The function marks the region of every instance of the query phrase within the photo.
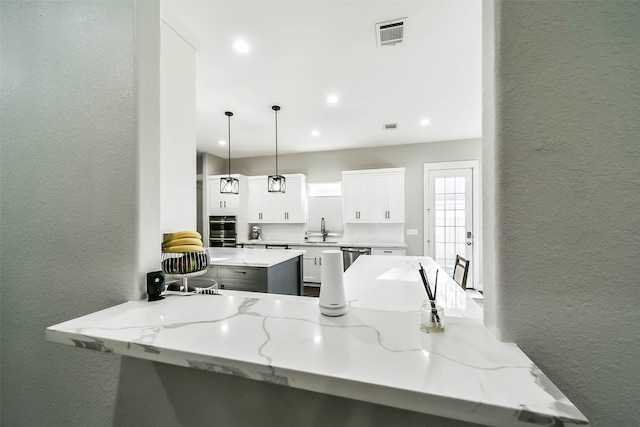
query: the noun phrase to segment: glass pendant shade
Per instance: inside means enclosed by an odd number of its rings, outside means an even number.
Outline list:
[[[280,175],[269,175],[268,178],[268,192],[274,192],[285,193],[286,189],[286,180],[284,176]]]
[[[229,150],[228,165],[228,177],[220,179],[220,193],[225,194],[239,194],[239,179],[231,177],[231,154],[230,148],[231,144],[230,131],[230,118],[234,114],[228,110],[225,114],[228,119],[228,146]]]
[[[275,113],[275,135],[276,149],[275,153],[276,167],[275,175],[268,176],[268,192],[275,193],[286,193],[286,180],[284,176],[278,174],[278,165],[277,142],[277,113],[281,108],[275,104],[272,108]]]
[[[220,178],[220,193],[227,194],[239,194],[239,180],[236,178],[230,177]]]

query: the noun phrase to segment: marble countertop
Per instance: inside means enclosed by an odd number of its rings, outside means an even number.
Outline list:
[[[307,241],[276,241],[257,239],[259,240],[241,240],[237,242],[238,244],[251,245],[276,245],[299,246],[335,246],[336,248],[345,247],[381,248],[406,248],[409,246],[405,243],[400,243],[368,242],[349,242],[340,240],[336,241],[328,241],[324,242],[315,240]]]
[[[271,267],[298,256],[303,255],[306,251],[300,250],[256,249],[230,248],[206,248],[209,252],[211,266],[237,266],[260,267]]]
[[[344,275],[345,290],[350,307],[343,317],[326,317],[319,313],[318,298],[228,291],[221,291],[222,295],[169,295],[163,300],[154,302],[138,301],[129,302],[46,328],[47,340],[57,343],[242,377],[491,426],[589,425],[584,416],[516,345],[496,341],[483,325],[479,308],[443,271],[439,272],[438,295],[445,308],[445,332],[430,334],[420,331],[420,307],[425,294],[416,269],[418,261],[423,264],[431,281],[438,267],[430,258],[369,256],[358,258]]]

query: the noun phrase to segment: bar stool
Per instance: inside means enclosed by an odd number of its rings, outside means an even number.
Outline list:
[[[456,260],[453,272],[453,278],[462,288],[466,290],[466,285],[470,261],[456,254]]]

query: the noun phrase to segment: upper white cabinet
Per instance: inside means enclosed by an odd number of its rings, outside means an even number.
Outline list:
[[[248,190],[245,177],[237,174],[231,174],[232,177],[240,180],[240,187],[239,194],[224,194],[220,193],[220,179],[228,177],[228,175],[220,175],[210,176],[207,178],[208,198],[208,215],[238,215],[240,212],[240,198],[246,196]]]
[[[272,193],[268,192],[268,176],[253,176],[248,178],[249,196],[249,222],[254,223],[306,223],[306,177],[301,174],[285,174],[286,182],[286,193]]]
[[[404,223],[404,168],[371,170],[349,171],[343,171],[343,215],[345,223],[355,223],[359,222],[370,223]]]
[[[373,219],[372,212],[373,207],[372,205],[373,175],[369,174],[352,174],[349,172],[343,172],[343,216],[345,222],[369,222]]]

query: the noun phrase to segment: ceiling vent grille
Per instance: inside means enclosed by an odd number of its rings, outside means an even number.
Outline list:
[[[397,123],[394,123],[390,124],[384,124],[383,126],[384,130],[390,130],[397,129],[398,126]]]
[[[378,47],[391,46],[404,41],[404,29],[407,18],[396,19],[396,20],[382,22],[376,24],[376,31],[377,45]]]

